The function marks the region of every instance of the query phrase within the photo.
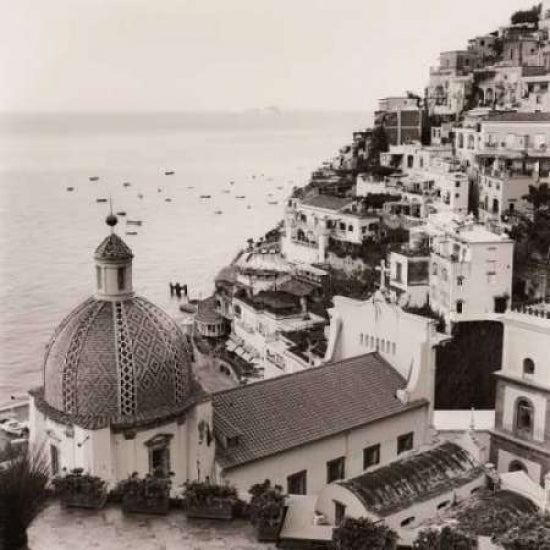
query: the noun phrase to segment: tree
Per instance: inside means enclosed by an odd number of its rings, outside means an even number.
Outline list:
[[[504,534],[493,537],[493,541],[505,548],[505,550],[550,550],[550,517],[548,514],[544,515],[537,513],[531,514],[523,514],[518,516],[511,521],[509,528]]]
[[[539,19],[542,8],[542,4],[540,3],[527,10],[519,10],[513,13],[511,17],[511,23],[514,24],[532,23],[538,26]]]
[[[380,166],[380,153],[389,151],[389,146],[386,131],[382,123],[373,129],[368,155],[368,162],[370,166]]]
[[[537,186],[533,185],[529,185],[529,193],[521,197],[526,200],[532,205],[535,211],[536,215],[541,208],[550,206],[550,188],[548,183],[542,183]]]
[[[336,550],[395,550],[398,538],[397,533],[381,522],[376,523],[367,518],[345,518],[338,528],[333,531],[333,542]]]
[[[440,530],[429,529],[421,531],[413,544],[413,550],[474,550],[478,547],[476,539],[451,528],[447,526]]]

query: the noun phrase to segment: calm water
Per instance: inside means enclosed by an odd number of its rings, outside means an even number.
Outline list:
[[[136,236],[125,236],[125,223],[119,223],[118,232],[134,250],[134,283],[136,291],[176,315],[177,303],[169,297],[168,281],[188,283],[191,294],[204,297],[212,291],[214,274],[234,257],[247,238],[261,236],[283,216],[283,200],[293,186],[303,184],[312,170],[350,139],[352,130],[368,124],[368,116],[357,114],[283,114],[251,113],[240,115],[121,115],[12,117],[0,119],[0,403],[39,383],[44,347],[57,324],[74,307],[94,291],[93,251],[108,232],[103,222],[109,206],[97,203],[95,198],[112,196],[115,210],[125,210],[129,218],[144,220]],[[89,182],[89,175],[101,176],[99,182]],[[174,176],[164,176],[164,170],[175,170]],[[199,194],[211,194],[212,199],[200,199]],[[247,199],[237,200],[235,195],[245,195]]]

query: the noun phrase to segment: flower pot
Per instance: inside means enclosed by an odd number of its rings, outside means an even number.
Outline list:
[[[99,509],[103,508],[107,500],[107,493],[105,492],[92,494],[86,493],[70,493],[62,495],[61,502],[65,507],[75,507],[91,509]]]
[[[231,520],[233,517],[233,503],[230,501],[220,501],[220,502],[208,504],[202,504],[188,505],[185,513],[188,518],[199,519],[212,519]]]
[[[169,495],[158,497],[138,497],[131,495],[125,495],[122,500],[122,508],[125,513],[138,513],[149,514],[164,515],[168,514],[170,506]]]

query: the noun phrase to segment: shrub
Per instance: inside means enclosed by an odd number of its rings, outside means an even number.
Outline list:
[[[395,550],[397,539],[397,533],[385,525],[380,523],[375,523],[367,518],[361,518],[357,519],[349,518],[345,518],[341,525],[333,531],[333,542],[336,550]]]
[[[537,513],[531,514],[522,514],[510,520],[508,525],[508,529],[503,534],[494,536],[492,541],[499,544],[507,550],[550,550],[550,516],[547,515],[543,516]]]
[[[233,486],[212,484],[208,482],[195,481],[185,483],[184,498],[184,506],[188,507],[192,506],[203,507],[217,505],[224,501],[229,501],[234,504],[238,499],[237,491]]]
[[[88,474],[84,474],[82,468],[74,468],[71,472],[64,475],[55,477],[53,483],[56,492],[62,499],[66,499],[72,496],[80,495],[91,500],[102,499],[106,494],[106,482],[99,477]]]
[[[419,535],[413,544],[413,550],[475,550],[477,547],[477,540],[473,537],[466,535],[447,526],[440,530],[429,529],[420,531]]]
[[[251,496],[250,507],[250,517],[253,524],[258,525],[276,525],[280,520],[287,496],[283,493],[283,488],[279,485],[271,486],[271,480],[267,479],[262,483],[253,485],[248,491]]]

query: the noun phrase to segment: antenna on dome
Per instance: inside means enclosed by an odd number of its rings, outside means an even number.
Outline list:
[[[112,201],[112,197],[113,196],[109,195],[109,204],[110,212],[105,221],[107,225],[111,228],[111,233],[114,233],[114,227],[118,224],[118,220],[117,216],[113,214]]]

